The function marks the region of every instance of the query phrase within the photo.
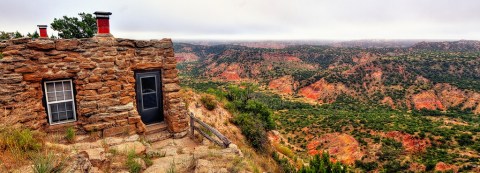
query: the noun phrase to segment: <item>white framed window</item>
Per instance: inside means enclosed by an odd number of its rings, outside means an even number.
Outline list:
[[[46,81],[44,82],[44,86],[46,97],[46,103],[49,122],[51,125],[64,123],[76,121],[75,100],[74,102],[72,80],[68,79],[64,80]]]

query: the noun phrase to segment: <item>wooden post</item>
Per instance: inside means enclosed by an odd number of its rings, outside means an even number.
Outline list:
[[[191,134],[191,138],[194,138],[194,129],[195,131],[194,126],[194,121],[195,123],[194,118],[193,112],[190,112],[190,127],[191,131],[190,129]]]

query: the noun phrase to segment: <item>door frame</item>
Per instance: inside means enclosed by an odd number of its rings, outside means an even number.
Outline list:
[[[135,92],[135,98],[136,108],[139,115],[140,116],[142,116],[140,110],[144,110],[143,108],[143,104],[139,106],[140,100],[140,96],[143,102],[143,95],[138,96],[138,85],[139,83],[141,87],[141,81],[137,81],[137,75],[147,73],[159,72],[159,77],[157,82],[156,80],[158,91],[157,92],[157,99],[161,97],[161,101],[157,101],[159,105],[158,104],[158,109],[162,109],[158,111],[158,116],[162,116],[161,117],[160,121],[147,123],[142,121],[145,125],[160,123],[164,121],[165,121],[165,113],[164,104],[165,102],[163,90],[163,69],[157,69],[155,70],[135,70],[134,72],[135,86],[134,84]],[[144,78],[146,77],[139,77],[138,79]],[[159,97],[158,95],[159,93],[160,95]]]

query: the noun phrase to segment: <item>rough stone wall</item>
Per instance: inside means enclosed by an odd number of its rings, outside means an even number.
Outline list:
[[[40,39],[32,40],[28,38],[16,39],[0,42],[0,123],[21,124],[33,129],[43,129],[47,131],[62,129],[66,126],[74,126],[80,130],[105,136],[112,136],[127,133],[141,133],[145,132],[145,126],[142,122],[136,108],[134,71],[141,70],[161,70],[164,107],[164,116],[170,132],[177,133],[184,132],[188,126],[185,104],[180,100],[178,92],[180,88],[172,43],[170,39],[143,41],[98,36],[90,39]],[[42,88],[43,80],[72,79],[76,93],[75,94],[77,121],[73,123],[69,123],[58,125],[49,125],[44,105],[42,101],[44,94]]]

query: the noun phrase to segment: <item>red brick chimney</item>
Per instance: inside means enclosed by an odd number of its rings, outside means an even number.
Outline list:
[[[48,38],[47,29],[47,25],[37,25],[39,29],[40,33],[39,31],[40,38]]]
[[[110,34],[109,21],[109,16],[113,13],[109,12],[105,12],[97,11],[93,13],[96,15],[97,23],[97,34]]]

